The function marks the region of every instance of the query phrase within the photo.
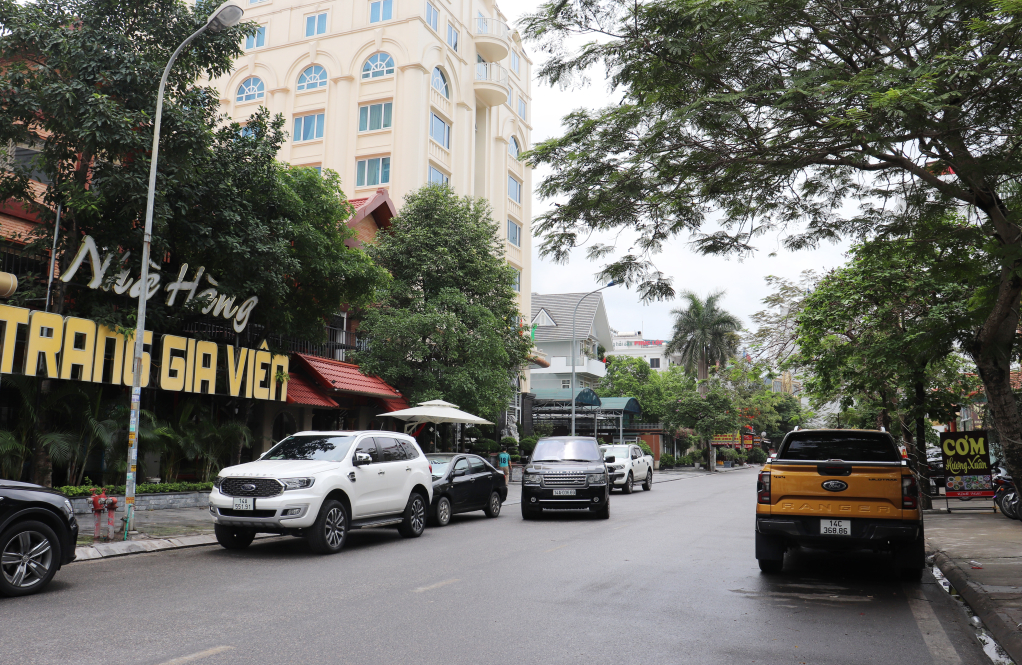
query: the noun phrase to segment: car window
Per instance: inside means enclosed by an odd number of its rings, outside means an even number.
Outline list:
[[[596,439],[575,439],[566,438],[562,439],[541,439],[536,445],[532,458],[532,462],[549,461],[598,461],[602,460],[602,454],[596,443]]]
[[[361,440],[358,444],[355,451],[356,454],[361,453],[369,454],[372,459],[372,463],[376,463],[380,461],[380,458],[375,441],[372,437],[368,437]]]
[[[393,462],[406,460],[404,450],[397,439],[389,437],[375,437],[377,445],[380,449],[383,462]]]
[[[483,460],[477,457],[471,457],[469,458],[471,465],[471,473],[474,474],[482,473],[486,471],[486,465]]]
[[[779,452],[778,459],[785,460],[830,460],[837,459],[845,461],[874,462],[899,462],[901,457],[889,436],[879,433],[847,431],[849,432],[809,432],[792,435]]]
[[[419,455],[418,447],[411,442],[400,439],[398,441],[405,453],[405,459],[411,460],[412,459],[416,459]]]
[[[462,458],[455,464],[454,471],[455,476],[459,474],[459,472],[467,472],[468,468],[468,462],[466,459]]]
[[[640,452],[638,448],[632,448],[632,459],[638,459],[640,456]]]
[[[260,458],[266,460],[313,460],[340,461],[345,457],[355,437],[349,436],[302,435],[304,436],[291,436],[283,439]]]

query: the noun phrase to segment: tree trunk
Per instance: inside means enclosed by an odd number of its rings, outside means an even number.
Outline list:
[[[698,392],[701,396],[705,397],[708,391],[708,385],[705,383],[708,378],[708,361],[704,350],[700,355],[697,367]]]
[[[921,509],[931,509],[929,471],[926,450],[925,430],[926,400],[924,383],[920,376],[914,384],[915,398],[915,421],[916,425],[915,448],[917,476],[920,491]]]

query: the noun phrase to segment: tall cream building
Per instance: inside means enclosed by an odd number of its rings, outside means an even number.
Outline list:
[[[428,182],[448,182],[458,194],[488,198],[501,229],[507,262],[519,271],[520,310],[531,312],[531,171],[516,157],[530,146],[531,64],[517,32],[510,29],[496,4],[489,0],[241,0],[246,20],[260,24],[259,32],[245,41],[245,55],[237,61],[233,72],[210,83],[220,91],[221,106],[230,117],[242,123],[261,106],[286,117],[290,140],[282,146],[280,158],[293,164],[332,169],[340,174],[345,191],[351,200],[369,197],[384,188],[399,209],[404,195]]]

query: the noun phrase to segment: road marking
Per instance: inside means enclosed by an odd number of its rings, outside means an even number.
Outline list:
[[[219,646],[200,652],[189,655],[183,656],[161,663],[161,665],[180,665],[228,651],[233,650],[234,646]]]
[[[427,591],[433,590],[459,581],[459,578],[453,578],[448,580],[447,580],[430,585],[417,588],[412,591],[415,593],[421,593]]]
[[[962,661],[957,653],[928,601],[923,598],[913,597],[914,589],[905,588],[908,603],[924,641],[933,658],[936,665],[960,665]]]
[[[568,546],[571,543],[564,543],[566,544],[546,550],[545,553],[547,553],[555,551],[563,548]]]

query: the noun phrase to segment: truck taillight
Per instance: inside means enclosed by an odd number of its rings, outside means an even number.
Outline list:
[[[759,474],[757,483],[758,501],[759,504],[771,504],[770,471],[764,471]]]
[[[902,494],[903,508],[910,509],[916,509],[918,506],[918,487],[914,475],[907,475],[902,477]]]

